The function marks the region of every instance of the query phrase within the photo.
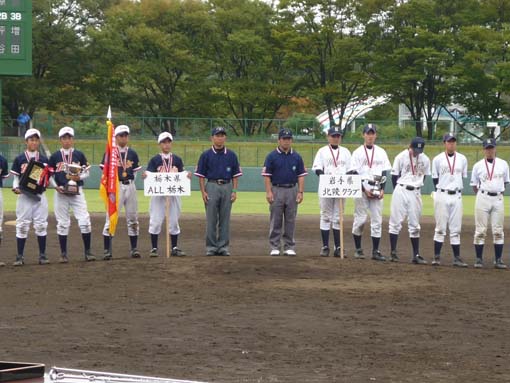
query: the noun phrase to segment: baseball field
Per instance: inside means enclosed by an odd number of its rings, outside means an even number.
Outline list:
[[[140,196],[142,260],[129,259],[124,217],[120,219],[112,261],[83,262],[80,235],[74,221],[70,236],[71,263],[58,265],[58,248],[54,216],[50,214],[48,253],[51,265],[37,266],[36,241],[32,232],[27,243],[25,267],[0,267],[0,359],[44,362],[49,365],[215,382],[500,382],[510,381],[508,325],[510,274],[491,268],[492,245],[486,248],[486,268],[482,270],[452,268],[449,245],[444,247],[442,267],[410,265],[410,243],[404,230],[399,241],[400,264],[353,259],[352,219],[348,209],[345,219],[345,260],[319,257],[318,207],[315,195],[308,193],[298,217],[296,237],[298,257],[269,257],[267,208],[263,193],[240,193],[232,216],[232,257],[204,257],[205,220],[197,192],[185,200],[180,245],[190,256],[182,258],[149,258],[147,200]],[[15,255],[15,234],[12,193],[4,189],[8,209],[0,259],[11,264]],[[462,255],[469,264],[473,265],[471,199],[465,198],[466,212],[462,235]],[[430,262],[432,254],[433,217],[426,216],[422,225],[422,255]],[[104,220],[102,213],[93,213],[93,250],[98,256],[102,251],[101,231]],[[96,190],[88,190],[87,195],[92,211],[102,211]],[[385,218],[381,248],[388,255],[387,222]],[[365,228],[363,245],[366,253],[370,251],[369,231]]]

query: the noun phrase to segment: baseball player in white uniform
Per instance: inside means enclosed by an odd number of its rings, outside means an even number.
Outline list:
[[[59,137],[62,147],[50,156],[49,163],[54,172],[54,179],[56,184],[54,198],[54,210],[57,223],[57,231],[61,252],[61,256],[60,263],[68,263],[67,241],[71,222],[70,215],[72,211],[78,223],[82,237],[84,247],[85,261],[94,261],[95,259],[91,252],[91,222],[83,189],[83,180],[89,177],[90,171],[90,166],[84,154],[80,151],[74,149],[74,129],[70,127],[62,127],[59,132]],[[66,193],[66,185],[72,180],[77,185],[79,194],[75,195]],[[66,172],[66,166],[73,164],[80,166],[82,170],[80,174],[73,175]]]
[[[411,240],[413,251],[412,263],[419,264],[427,264],[425,260],[419,253],[420,221],[422,210],[422,200],[420,191],[424,184],[425,176],[430,175],[430,160],[423,152],[425,145],[424,139],[420,137],[413,138],[409,147],[396,156],[391,173],[394,190],[391,203],[390,213],[389,228],[391,252],[391,260],[395,262],[399,260],[396,249],[397,247],[398,236],[401,230],[403,221],[407,218],[409,235]]]
[[[502,255],[504,243],[504,200],[503,196],[506,186],[510,182],[509,167],[506,161],[496,157],[496,141],[493,137],[483,141],[485,158],[479,161],[474,165],[470,183],[476,195],[475,210],[475,226],[474,243],[476,254],[475,268],[483,268],[483,251],[488,224],[490,219],[495,253],[495,268],[500,269],[506,269],[507,267],[502,260]]]
[[[115,140],[119,154],[118,153],[119,164],[118,162],[119,194],[119,212],[124,207],[129,238],[131,247],[130,254],[131,258],[140,258],[141,255],[137,247],[139,232],[137,192],[135,182],[137,173],[141,168],[138,155],[131,147],[128,147],[130,131],[128,125],[120,125],[115,128]],[[112,238],[110,237],[109,230],[110,223],[108,214],[106,214],[106,219],[103,231],[104,253],[103,259],[108,260],[112,259]],[[104,166],[104,156],[100,166],[102,170]]]
[[[380,239],[382,235],[382,217],[384,190],[385,182],[380,185],[381,190],[379,195],[373,194],[375,185],[374,180],[374,176],[386,176],[386,172],[391,169],[391,164],[388,158],[386,151],[375,143],[377,136],[377,126],[374,124],[367,124],[363,130],[364,144],[356,149],[352,154],[351,161],[349,168],[349,173],[361,175],[363,180],[362,185],[363,191],[362,198],[354,199],[355,206],[353,226],[352,232],[356,248],[355,257],[362,260],[364,256],[363,250],[361,245],[363,228],[370,214],[372,246],[372,259],[380,261],[384,261],[385,257],[380,253],[379,248]]]
[[[146,169],[148,172],[159,173],[181,172],[185,169],[182,159],[171,152],[173,137],[170,132],[161,132],[158,137],[158,142],[161,152],[150,159]],[[158,237],[161,232],[163,223],[165,219],[166,205],[166,201],[167,197],[161,196],[151,196],[149,212],[150,216],[149,228],[149,232],[151,236],[151,244],[152,248],[150,254],[151,258],[159,256],[158,249]],[[187,254],[178,247],[178,237],[180,233],[179,219],[181,211],[182,204],[180,196],[169,196],[170,201],[169,226],[169,232],[164,235],[170,234],[171,244],[171,256],[176,256],[181,257]],[[146,177],[145,171],[142,178]],[[188,173],[188,177],[191,177],[191,173]]]
[[[341,140],[343,134],[339,127],[333,127],[328,130],[327,140],[329,144],[319,149],[315,157],[312,168],[319,177],[322,174],[330,175],[345,174],[348,170],[351,154],[347,148],[340,146]],[[339,208],[339,203],[344,204],[345,199],[335,198],[319,198],[320,208],[320,227],[323,245],[320,252],[320,256],[327,257],[330,251],[329,244],[329,240],[330,230],[333,229],[334,245],[335,243],[334,254],[335,257],[340,257],[340,231]]]
[[[39,153],[40,140],[41,134],[37,129],[29,128],[25,134],[26,149],[23,153],[16,157],[12,164],[11,173],[14,177],[12,187],[12,191],[18,195],[16,206],[16,225],[17,255],[13,266],[22,266],[24,263],[24,250],[30,226],[33,223],[34,230],[37,237],[39,252],[39,264],[44,265],[50,263],[46,255],[46,246],[48,219],[48,204],[45,192],[51,172],[48,163],[48,159],[43,155]],[[20,183],[20,179],[25,172],[32,159],[45,165],[39,176],[38,185],[42,186],[41,193],[33,194],[23,188]]]
[[[434,197],[434,212],[436,224],[434,239],[434,258],[431,264],[436,266],[440,264],[440,255],[442,246],[448,229],[450,233],[450,242],[453,252],[454,259],[453,266],[462,267],[469,266],[460,257],[460,236],[462,224],[463,208],[462,197],[463,183],[463,179],[467,177],[468,162],[466,157],[462,154],[456,151],[456,137],[448,132],[443,137],[445,152],[439,154],[432,160],[432,178],[436,191],[433,193]]]
[[[7,160],[1,155],[0,156],[0,245],[3,239],[3,196],[2,192],[3,180],[9,177],[8,164]],[[5,262],[0,262],[0,267],[1,267],[5,266]]]

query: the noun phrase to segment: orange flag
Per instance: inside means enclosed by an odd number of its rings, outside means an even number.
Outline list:
[[[115,233],[118,219],[118,192],[119,188],[118,171],[118,150],[115,142],[114,131],[114,126],[109,118],[106,123],[108,130],[107,143],[105,152],[103,172],[100,185],[100,194],[105,204],[105,207],[109,217],[109,232],[112,237]]]

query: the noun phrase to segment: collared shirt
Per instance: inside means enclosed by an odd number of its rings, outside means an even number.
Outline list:
[[[273,184],[293,184],[297,183],[299,177],[307,176],[307,173],[302,157],[292,149],[288,153],[282,152],[278,146],[275,150],[269,153],[265,160],[264,167],[262,171],[262,176],[266,176],[270,177]]]
[[[78,187],[83,185],[83,179],[88,177],[90,168],[90,165],[87,160],[84,154],[80,151],[73,149],[62,149],[57,151],[50,156],[48,163],[50,167],[54,169],[54,177],[55,181],[58,186],[64,186],[70,181],[66,178],[65,163],[67,162],[70,164],[75,164],[79,165],[83,167],[83,171],[80,175],[81,180],[77,182]]]
[[[440,189],[453,191],[455,190],[463,190],[463,178],[467,178],[467,171],[468,165],[467,158],[463,155],[457,152],[455,152],[453,156],[449,156],[445,151],[435,156],[432,162],[432,179],[438,179],[437,189]]]
[[[427,155],[423,153],[419,154],[418,157],[414,157],[411,150],[406,149],[395,157],[394,163],[391,174],[399,176],[397,183],[402,185],[416,187],[422,187],[424,184],[424,177],[431,174],[430,167],[430,161]]]
[[[226,147],[221,150],[217,150],[213,147],[210,149],[202,153],[200,157],[194,174],[199,177],[204,178],[218,180],[216,179],[231,180],[242,175],[242,171],[236,154],[232,151],[227,149]]]
[[[161,153],[151,158],[147,166],[147,171],[152,172],[171,172],[172,167],[176,167],[179,173],[183,171],[184,167],[182,159],[178,156],[172,153],[170,153],[167,155]],[[164,163],[163,158],[165,161]]]
[[[4,186],[3,185],[3,179],[9,177],[8,164],[7,160],[2,156],[0,154],[0,187]]]
[[[49,163],[47,157],[37,152],[29,152],[27,151],[17,156],[13,162],[11,169],[11,173],[17,176],[19,176],[24,173],[29,162],[29,159],[35,158],[35,159],[40,162],[45,164]]]
[[[139,162],[139,158],[136,152],[132,148],[128,147],[122,148],[118,147],[119,152],[118,167],[118,173],[119,181],[134,180],[137,172],[141,169]],[[104,154],[99,168],[104,169],[104,162],[105,158]],[[125,172],[128,176],[123,176]]]
[[[485,158],[477,162],[473,167],[471,177],[470,185],[486,192],[497,193],[505,191],[505,184],[510,182],[509,167],[507,162],[500,158],[496,157],[492,163],[488,162]]]

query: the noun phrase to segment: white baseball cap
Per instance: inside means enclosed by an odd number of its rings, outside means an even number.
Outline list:
[[[40,131],[34,128],[31,128],[27,130],[24,137],[25,137],[25,140],[35,135],[39,138],[41,137]]]
[[[130,134],[130,130],[128,126],[126,125],[120,125],[116,127],[114,131],[115,136],[120,135],[118,134],[125,133]]]
[[[173,141],[173,137],[171,133],[169,132],[163,132],[159,134],[158,139],[158,143],[160,143],[166,139],[168,138],[172,141]]]
[[[58,134],[59,138],[63,137],[66,133],[67,134],[71,136],[74,137],[74,129],[70,127],[66,126],[60,129]]]

